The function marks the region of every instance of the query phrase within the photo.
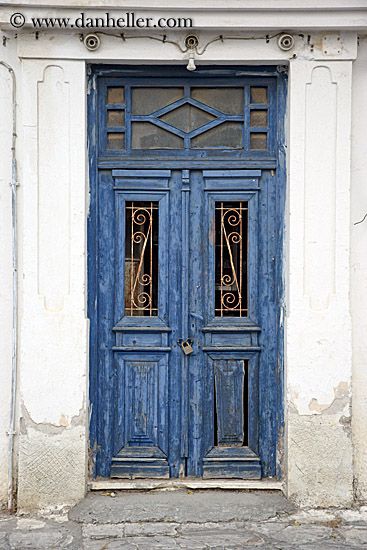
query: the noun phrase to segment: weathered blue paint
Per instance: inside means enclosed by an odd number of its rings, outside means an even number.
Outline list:
[[[88,220],[88,309],[91,322],[90,343],[90,378],[92,470],[94,476],[141,477],[173,477],[184,476],[255,478],[281,475],[281,454],[283,431],[283,330],[281,319],[283,294],[282,259],[285,181],[284,127],[286,76],[272,68],[203,68],[191,78],[180,68],[165,68],[97,67],[91,72],[88,106],[90,173],[90,214]],[[106,152],[103,89],[108,85],[151,84],[153,76],[156,84],[184,84],[190,82],[218,85],[252,83],[270,86],[269,149],[263,152],[248,152],[249,133],[245,133],[246,152],[224,150],[208,151],[131,151],[129,124],[126,129],[127,152]],[[249,209],[249,316],[245,318],[214,317],[214,249],[211,234],[215,201],[248,201]],[[159,317],[129,317],[124,314],[124,263],[125,201],[147,200],[159,202]],[[245,401],[243,387],[248,384],[248,441],[239,447],[244,419],[239,412]],[[190,356],[183,355],[177,340],[192,338],[194,351]],[[246,87],[244,120],[248,122],[250,97]],[[132,116],[127,95],[126,114]]]
[[[276,381],[278,389],[275,393],[275,419],[273,431],[273,444],[276,456],[275,467],[268,469],[280,479],[284,476],[284,413],[285,409],[284,376],[284,315],[285,311],[284,292],[284,234],[286,191],[286,145],[285,124],[287,97],[287,72],[284,68],[279,70],[277,90],[277,111],[278,115],[277,132],[277,153],[278,161],[276,174],[277,178],[276,203],[276,257],[280,259],[276,264],[275,268],[276,308],[276,332],[275,336],[276,344]]]
[[[89,466],[92,476],[96,477],[97,444],[98,422],[98,401],[99,397],[98,386],[98,326],[97,321],[98,317],[97,302],[98,284],[97,286],[98,263],[98,242],[97,237],[98,231],[97,214],[98,208],[96,187],[98,178],[96,146],[98,129],[96,123],[96,95],[93,91],[96,85],[96,75],[89,72],[87,111],[88,125],[88,152],[90,185],[89,192],[89,213],[87,223],[88,246],[87,251],[87,264],[88,268],[87,272],[88,290],[87,297],[88,311],[88,315],[90,319],[89,350],[90,365],[89,376],[90,418],[89,436],[90,438],[90,462]]]

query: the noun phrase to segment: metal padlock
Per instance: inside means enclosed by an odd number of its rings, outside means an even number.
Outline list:
[[[179,340],[178,342],[181,348],[185,355],[189,355],[193,352],[192,341],[193,340],[187,339],[185,340]]]

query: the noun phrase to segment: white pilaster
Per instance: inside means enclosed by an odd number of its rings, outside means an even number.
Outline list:
[[[350,156],[352,61],[310,61],[294,59],[290,63],[289,86],[288,215],[288,258],[286,346],[288,409],[288,494],[300,504],[315,506],[348,505],[352,500],[352,447],[350,421],[351,409],[351,376],[352,340],[349,295],[350,215]]]
[[[367,219],[362,223],[354,224],[363,219],[367,211],[367,143],[366,138],[367,116],[366,96],[367,84],[367,38],[361,38],[358,57],[353,67],[353,106],[352,129],[352,174],[351,207],[352,236],[351,243],[351,300],[353,331],[353,415],[352,419],[354,454],[354,469],[356,497],[358,501],[366,503],[367,499],[367,253]]]
[[[72,504],[83,496],[86,482],[87,430],[86,408],[87,404],[87,328],[85,307],[86,269],[86,136],[86,112],[85,65],[83,61],[31,60],[23,63],[22,93],[23,111],[22,156],[23,160],[21,199],[22,213],[23,296],[21,322],[20,390],[21,394],[21,432],[19,454],[19,495],[18,506],[22,509],[43,509]]]

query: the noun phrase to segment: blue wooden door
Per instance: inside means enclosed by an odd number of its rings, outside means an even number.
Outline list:
[[[277,73],[254,76],[199,75],[190,80],[178,70],[174,77],[151,76],[148,82],[139,75],[126,76],[106,75],[106,68],[93,75],[97,83],[89,105],[92,120],[99,113],[98,124],[93,126],[94,149],[90,223],[89,280],[91,327],[91,446],[95,453],[95,475],[119,478],[150,477],[259,478],[278,474],[276,454],[282,427],[282,369],[280,305],[281,289],[282,192],[283,170],[278,150],[282,124],[278,122],[283,106],[283,78]]]

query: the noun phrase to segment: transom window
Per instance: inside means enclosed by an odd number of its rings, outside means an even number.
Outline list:
[[[183,152],[189,150],[200,154],[200,150],[211,151],[226,150],[258,155],[270,151],[270,90],[268,85],[201,85],[174,86],[160,86],[136,85],[126,86],[106,85],[105,92],[103,122],[105,130],[105,154],[129,153],[159,150]]]

